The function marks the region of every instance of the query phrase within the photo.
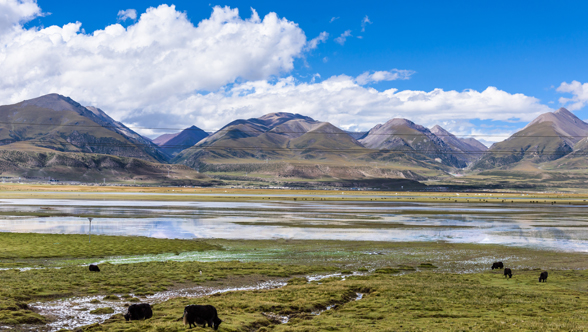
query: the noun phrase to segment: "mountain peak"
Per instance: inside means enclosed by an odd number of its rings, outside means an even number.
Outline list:
[[[273,122],[286,120],[301,119],[311,121],[315,121],[315,120],[309,117],[301,115],[302,114],[297,114],[285,112],[277,112],[273,113],[269,113],[262,116],[258,118],[259,120]]]
[[[61,111],[66,110],[73,111],[82,106],[70,98],[56,93],[52,93],[43,96],[21,102],[21,106],[35,106],[37,107],[51,109],[55,111]]]
[[[580,140],[580,136],[585,136],[588,132],[588,124],[584,122],[576,116],[573,113],[562,107],[556,111],[542,114],[527,125],[523,130],[527,129],[535,125],[547,122],[551,122],[553,127],[560,136],[564,137],[569,137],[574,143]]]
[[[433,133],[438,136],[443,136],[452,135],[452,134],[442,127],[438,125],[435,125],[429,130]]]
[[[554,114],[559,114],[570,115],[574,116],[576,115],[572,115],[574,114],[565,108],[563,107],[559,108],[556,112],[555,110]]]

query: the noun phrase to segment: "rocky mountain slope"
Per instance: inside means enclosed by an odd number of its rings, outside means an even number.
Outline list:
[[[212,179],[205,175],[183,165],[168,165],[136,158],[132,158],[109,155],[89,153],[61,152],[50,149],[35,147],[20,142],[15,144],[18,149],[14,149],[14,147],[0,146],[0,173],[2,177],[15,178],[21,178],[27,182],[55,180],[61,182],[103,183],[105,181],[109,183],[174,185],[207,186],[220,184],[220,182]]]
[[[489,149],[484,145],[478,141],[473,138],[462,139],[457,137],[438,125],[435,125],[430,131],[438,137],[448,145],[455,151],[454,155],[459,159],[464,161],[469,164],[479,159],[483,156],[483,152]]]
[[[100,109],[92,107],[85,107],[69,98],[56,94],[51,94],[11,105],[0,106],[0,145],[8,146],[17,142],[36,147],[51,149],[58,151],[108,154],[117,156],[138,158],[150,161],[166,162],[169,158],[154,144],[110,117]]]
[[[573,152],[576,144],[588,135],[588,124],[579,119],[565,108],[561,108],[555,112],[551,112],[543,114],[538,117],[521,130],[506,140],[495,144],[488,150],[484,157],[476,163],[475,168],[480,169],[487,169],[497,167],[508,167],[524,160],[535,163],[547,162],[559,159]]]
[[[390,120],[384,124],[377,125],[368,132],[368,134],[358,141],[367,148],[381,150],[391,150],[403,154],[414,156],[420,155],[435,160],[452,167],[462,168],[466,166],[466,162],[461,158],[462,154],[455,150],[428,129],[411,121],[404,119],[395,118]]]
[[[235,120],[198,143],[193,147],[179,153],[172,161],[193,167],[205,160],[252,159],[264,160],[269,159],[302,159],[325,158],[343,153],[362,150],[362,145],[345,132],[329,123],[320,122],[308,117],[297,114],[285,113],[271,113],[258,118]]]

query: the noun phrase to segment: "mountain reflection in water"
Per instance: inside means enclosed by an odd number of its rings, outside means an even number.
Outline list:
[[[585,207],[562,206],[489,203],[449,204],[435,203],[385,202],[279,201],[215,202],[68,200],[4,199],[0,201],[0,231],[19,232],[85,234],[89,231],[86,216],[93,216],[92,233],[110,235],[131,235],[164,238],[183,238],[266,239],[284,238],[289,239],[383,241],[442,241],[466,243],[489,243],[571,251],[588,251],[588,217]]]

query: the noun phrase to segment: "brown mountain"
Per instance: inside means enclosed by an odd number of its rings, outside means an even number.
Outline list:
[[[438,125],[435,125],[430,131],[438,137],[448,145],[455,151],[454,155],[459,159],[464,161],[469,164],[479,159],[483,156],[483,152],[488,148],[478,141],[473,138],[463,139],[457,137]]]
[[[363,149],[360,143],[354,139],[345,132],[329,123],[320,122],[308,117],[297,114],[285,113],[271,113],[258,118],[235,120],[221,129],[198,143],[193,147],[183,151],[174,158],[172,162],[193,166],[205,159],[209,160],[214,159],[295,159],[324,158],[342,153],[352,152]]]
[[[93,107],[85,107],[69,98],[56,94],[51,94],[11,105],[0,106],[0,145],[9,145],[19,143],[19,149],[25,144],[31,146],[66,152],[81,152],[106,154],[124,157],[132,157],[152,161],[164,162],[169,158],[154,144],[128,128],[121,123],[114,120],[101,110]]]
[[[165,134],[170,136],[162,138],[163,135],[152,141],[157,144],[163,152],[167,153],[171,157],[176,155],[183,150],[191,147],[205,138],[209,136],[206,132],[195,126],[191,126],[176,134]],[[159,145],[156,141],[162,142]]]
[[[555,112],[546,113],[539,116],[520,131],[514,134],[509,138],[502,142],[496,143],[489,149],[484,157],[476,163],[475,168],[482,169],[497,167],[509,166],[524,160],[536,163],[554,160],[564,157],[573,151],[575,144],[588,135],[588,124],[579,119],[565,108],[561,108]]]
[[[460,154],[428,129],[411,121],[404,119],[395,118],[383,124],[377,125],[368,132],[366,136],[358,141],[367,148],[382,150],[389,150],[405,154],[411,156],[420,156],[439,161],[446,165],[461,168],[466,167],[466,162],[458,157]]]

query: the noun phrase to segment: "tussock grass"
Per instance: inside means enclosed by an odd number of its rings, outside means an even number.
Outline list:
[[[14,269],[0,271],[0,322],[8,324],[44,323],[47,319],[27,309],[27,303],[84,295],[109,295],[105,300],[114,300],[117,294],[133,293],[137,296],[149,295],[176,287],[187,287],[215,280],[221,280],[230,276],[245,276],[260,275],[272,277],[285,277],[335,269],[315,266],[268,264],[252,262],[246,263],[232,261],[228,262],[200,263],[196,262],[156,262],[118,265],[101,264],[99,273],[89,272],[86,266],[67,266],[57,269],[52,268],[21,271]],[[138,298],[129,298],[127,302],[140,302]]]
[[[449,331],[550,330],[580,331],[588,329],[588,320],[585,316],[588,298],[588,261],[585,254],[544,251],[490,245],[435,243],[387,243],[373,242],[272,240],[250,241],[210,240],[199,243],[226,252],[247,252],[266,253],[258,261],[176,262],[171,261],[113,265],[100,263],[101,273],[91,273],[86,266],[72,265],[65,251],[45,249],[56,258],[41,259],[27,251],[33,244],[0,241],[0,250],[18,245],[17,259],[1,261],[8,270],[0,270],[0,325],[36,324],[33,329],[41,330],[48,319],[28,309],[27,303],[88,295],[104,295],[99,307],[111,307],[115,301],[145,302],[141,295],[198,285],[236,286],[246,282],[274,277],[293,277],[285,288],[279,289],[223,293],[199,299],[178,298],[154,305],[154,317],[146,321],[125,322],[122,315],[115,315],[105,323],[84,327],[85,331],[184,331],[185,327],[178,320],[187,304],[214,304],[223,320],[220,331],[354,331],[445,330]],[[49,248],[54,236],[62,237],[59,243],[76,243],[78,235],[1,234],[20,236],[20,241],[43,240]],[[501,260],[513,269],[513,279],[504,279],[502,270],[488,272],[491,262]],[[346,277],[333,277],[309,283],[303,275],[324,272],[340,272]],[[103,237],[105,246],[124,249],[125,237]],[[49,268],[20,271],[14,267],[33,262],[54,268]],[[547,283],[537,283],[541,269],[550,269]],[[382,272],[363,276],[351,276],[349,272],[378,270]],[[181,244],[193,241],[161,240],[176,243],[167,245],[182,250]],[[281,325],[275,316],[290,316],[289,324]],[[353,301],[357,293],[365,293],[363,300]],[[313,314],[334,305],[333,309],[317,315]],[[485,272],[460,274],[456,272],[477,272]]]
[[[549,282],[539,284],[537,280],[538,271],[516,271],[513,279],[504,279],[500,273],[492,272],[465,275],[428,272],[419,272],[401,276],[379,275],[350,277],[346,280],[324,280],[320,282],[288,285],[282,289],[224,293],[200,299],[177,298],[154,306],[154,318],[145,321],[125,322],[121,315],[117,315],[107,322],[84,329],[90,331],[184,331],[185,327],[175,319],[181,317],[184,306],[190,304],[211,304],[216,307],[223,322],[220,330],[230,332],[263,331],[480,331],[580,331],[588,329],[588,321],[585,308],[588,304],[588,293],[571,286],[579,283],[586,287],[588,274],[584,271],[551,271]],[[271,315],[289,316],[290,320],[287,324],[279,324]],[[332,305],[336,306],[316,316],[316,312]],[[363,299],[354,302],[357,293],[364,293]]]

